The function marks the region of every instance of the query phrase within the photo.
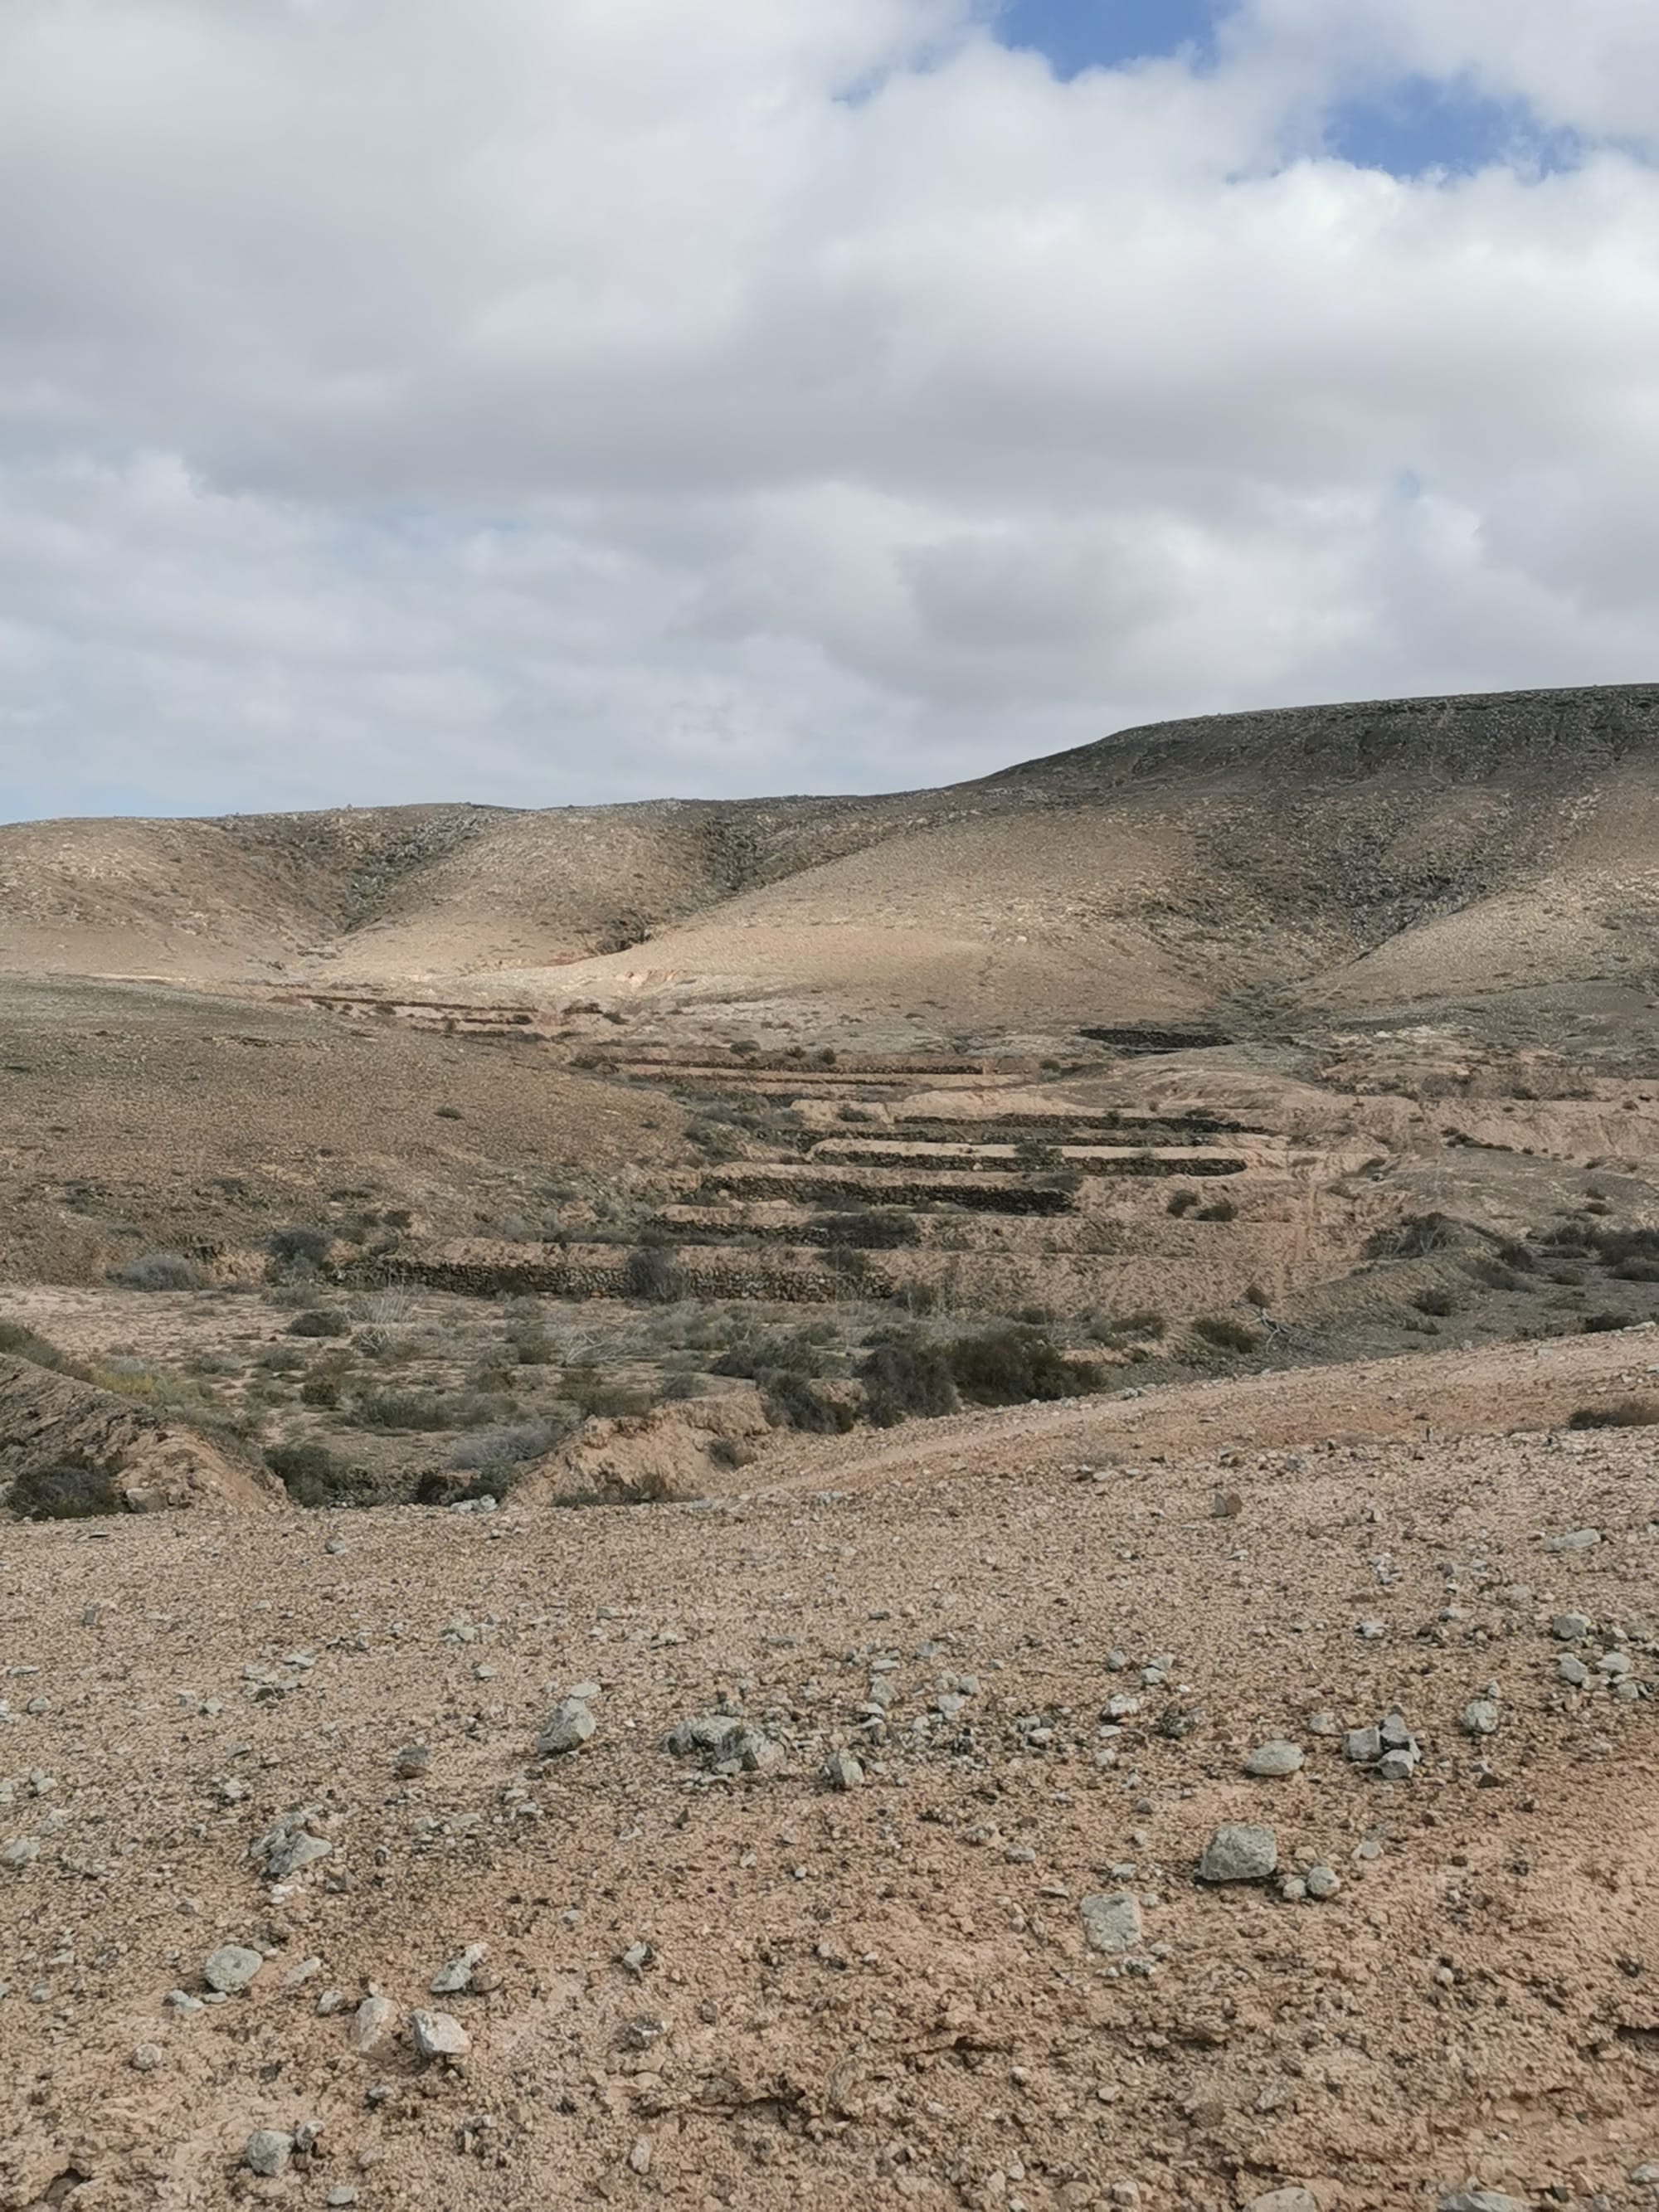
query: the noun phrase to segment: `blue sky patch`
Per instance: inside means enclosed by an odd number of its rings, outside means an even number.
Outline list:
[[[1551,173],[1577,166],[1583,149],[1573,132],[1549,130],[1523,105],[1492,100],[1466,82],[1412,77],[1369,98],[1340,103],[1327,117],[1324,143],[1328,152],[1358,167],[1381,169],[1400,178],[1413,178],[1438,171],[1466,175],[1498,163]]]
[[[995,18],[995,33],[1004,46],[1040,51],[1059,78],[1068,79],[1091,67],[1114,67],[1140,59],[1171,54],[1190,44],[1207,57],[1212,50],[1214,27],[1232,0],[1007,0]]]

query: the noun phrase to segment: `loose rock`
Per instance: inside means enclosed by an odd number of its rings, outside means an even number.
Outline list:
[[[262,1954],[242,1945],[225,1944],[210,1954],[203,1966],[203,1978],[208,1988],[224,1995],[238,1994],[246,1990],[264,1965]]]
[[[471,2038],[459,2021],[447,2014],[417,2010],[410,2015],[410,2029],[416,2052],[423,2059],[461,2057],[471,2051]]]
[[[1260,1881],[1270,1878],[1278,1868],[1277,1832],[1270,1826],[1246,1824],[1225,1824],[1215,1829],[1198,1863],[1198,1879],[1210,1884]]]
[[[1260,1745],[1249,1754],[1244,1763],[1245,1773],[1257,1778],[1284,1778],[1298,1771],[1304,1763],[1304,1753],[1298,1745],[1286,1740],[1274,1739]]]
[[[1143,1918],[1138,1899],[1127,1893],[1115,1893],[1087,1897],[1081,1901],[1079,1909],[1087,1942],[1093,1950],[1112,1955],[1139,1948],[1143,1941]]]
[[[259,2176],[274,2177],[281,2174],[287,2169],[294,2148],[294,2140],[290,2136],[274,2130],[261,2129],[250,2135],[244,2148],[244,2164],[252,2172]]]
[[[597,1724],[585,1701],[568,1696],[554,1710],[537,1739],[537,1753],[544,1757],[560,1756],[577,1751],[597,1733]]]

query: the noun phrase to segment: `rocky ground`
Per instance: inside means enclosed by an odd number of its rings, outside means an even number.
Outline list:
[[[1561,1401],[1645,1380],[1646,1338],[1458,1356],[1465,1435],[1411,1432],[1419,1360],[1396,1389],[1397,1438],[1349,1426],[1344,1371],[1297,1378],[1304,1418],[1262,1418],[1264,1381],[951,1422],[896,1480],[895,1437],[809,1447],[762,1492],[635,1510],[151,1515],[83,1525],[12,1525],[0,1541],[1,2205],[213,2206],[237,2200],[410,2209],[583,2204],[1225,2208],[1656,2204],[1659,2152],[1659,1771],[1654,1728],[1659,1486],[1644,1431],[1502,1432],[1523,1363],[1574,1362]],[[1380,1366],[1353,1380],[1357,1405],[1381,1399]]]

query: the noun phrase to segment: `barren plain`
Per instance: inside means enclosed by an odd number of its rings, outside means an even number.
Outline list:
[[[1625,690],[1316,709],[1168,726],[934,793],[514,813],[472,807],[0,828],[0,2206],[957,2205],[987,2212],[1659,2206],[1659,916],[1649,823],[1659,787],[1659,692]]]

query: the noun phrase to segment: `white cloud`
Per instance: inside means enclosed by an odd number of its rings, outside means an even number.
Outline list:
[[[1620,142],[1659,109],[1659,30],[1632,1],[1440,0],[1247,0],[1212,71],[1170,60],[1056,82],[1035,55],[1005,52],[955,0],[13,0],[0,19],[0,811],[131,802],[176,809],[443,796],[528,800],[933,781],[1162,714],[1322,696],[1652,675],[1646,581],[1656,531],[1640,492],[1659,447],[1659,176],[1614,143],[1567,173],[1401,181],[1318,155],[1318,118],[1334,101],[1420,69],[1530,103],[1545,122]]]

